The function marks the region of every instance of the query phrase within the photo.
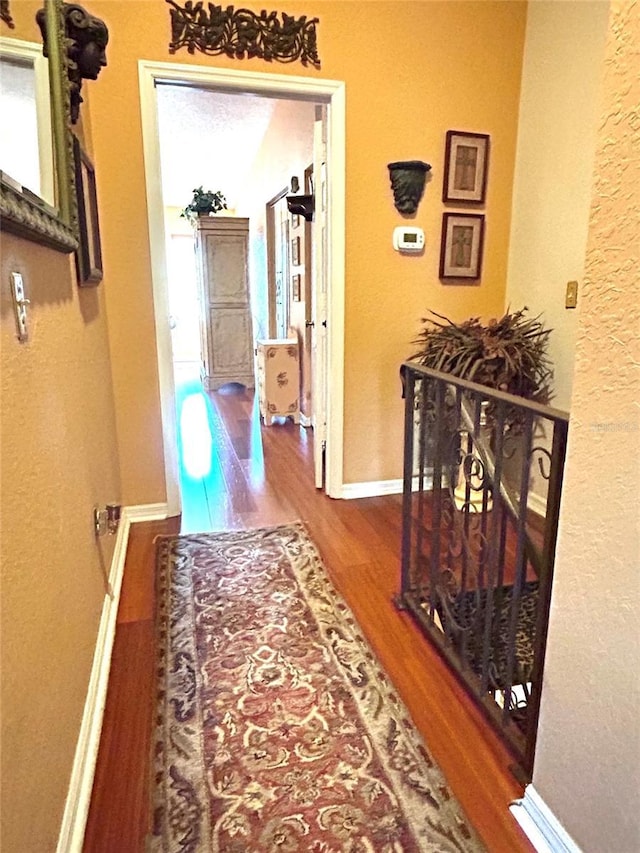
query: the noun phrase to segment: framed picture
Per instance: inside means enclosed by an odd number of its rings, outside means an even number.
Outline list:
[[[83,286],[97,285],[101,280],[103,276],[96,187],[94,168],[86,154],[82,149],[78,139],[74,135],[74,157],[76,188],[78,207],[79,237],[79,247],[76,253],[76,264],[78,276],[78,285]]]
[[[476,279],[480,278],[482,259],[485,216],[481,214],[461,213],[444,213],[443,217],[440,262],[440,278],[447,279]]]
[[[443,202],[460,202],[483,203],[485,199],[488,169],[489,151],[489,136],[485,134],[476,134],[459,131],[448,131],[446,135],[445,163],[443,197]]]
[[[292,276],[292,300],[298,302],[300,301],[301,297],[301,275],[297,274]]]
[[[298,265],[301,263],[300,254],[300,237],[294,237],[291,241],[291,261],[292,265]]]

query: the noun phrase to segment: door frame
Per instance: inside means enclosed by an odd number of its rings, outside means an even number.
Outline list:
[[[345,213],[345,120],[346,106],[345,83],[341,81],[257,72],[232,70],[176,63],[138,60],[142,129],[156,341],[166,489],[169,514],[178,514],[181,508],[177,446],[177,427],[170,333],[168,318],[168,292],[162,190],[158,179],[161,172],[157,102],[155,91],[156,81],[198,86],[219,91],[295,99],[327,104],[327,208],[328,246],[327,271],[328,281],[327,332],[328,360],[326,376],[331,393],[327,394],[326,493],[331,497],[341,497],[343,488],[344,381]]]
[[[275,214],[277,203],[287,195],[290,190],[286,187],[275,196],[267,202],[265,215],[266,229],[267,267],[268,279],[267,283],[268,291],[267,301],[268,307],[268,337],[273,338],[277,337],[276,286],[276,218]],[[288,289],[285,282],[285,291],[288,300]]]

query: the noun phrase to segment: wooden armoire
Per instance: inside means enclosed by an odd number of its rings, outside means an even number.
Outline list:
[[[248,273],[249,220],[245,218],[214,216],[201,216],[196,227],[195,243],[201,308],[200,317],[202,364],[201,375],[205,390],[216,390],[228,382],[235,382],[254,388],[254,359]]]

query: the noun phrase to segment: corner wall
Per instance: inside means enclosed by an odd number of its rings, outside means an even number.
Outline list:
[[[608,0],[580,2],[559,2],[555,0],[532,0],[528,6],[516,159],[506,302],[514,311],[527,306],[532,317],[542,314],[545,326],[553,330],[549,342],[549,352],[554,366],[555,408],[570,409],[579,310],[565,308],[565,286],[570,279],[579,281],[579,307],[583,296],[585,254],[592,184],[599,91],[609,6]]]
[[[631,853],[640,849],[640,626],[640,523],[637,498],[640,479],[640,115],[640,5],[636,2],[613,3],[604,63],[605,73],[597,141],[583,296],[578,326],[573,400],[540,721],[533,777],[533,786],[584,853]]]

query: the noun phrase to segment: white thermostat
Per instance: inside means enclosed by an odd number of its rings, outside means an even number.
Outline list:
[[[407,226],[399,226],[394,229],[393,234],[393,246],[397,251],[411,253],[420,252],[424,248],[425,242],[424,232],[422,228]]]

